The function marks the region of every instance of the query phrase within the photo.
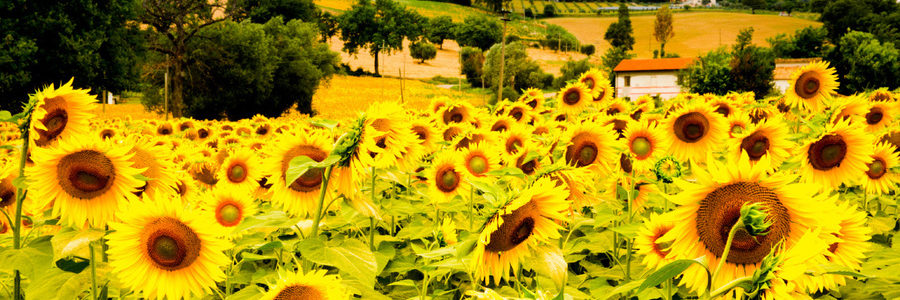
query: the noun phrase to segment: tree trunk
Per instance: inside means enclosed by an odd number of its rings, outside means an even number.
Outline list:
[[[376,75],[380,75],[379,72],[379,52],[380,51],[376,50],[374,52],[374,67],[375,73]]]
[[[173,118],[182,118],[183,102],[183,75],[183,57],[176,57],[174,61],[174,70],[172,78],[172,82],[173,90],[171,107]]]
[[[660,44],[659,58],[665,58],[665,53],[664,48],[665,44],[664,42]]]

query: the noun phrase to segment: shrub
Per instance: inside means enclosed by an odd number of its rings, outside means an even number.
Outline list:
[[[474,47],[463,47],[460,51],[460,71],[466,78],[469,83],[473,86],[482,87],[483,64],[485,59],[483,52],[479,49]]]
[[[561,69],[560,68],[561,75],[553,81],[553,88],[560,88],[564,86],[569,81],[573,80],[577,80],[581,75],[583,73],[589,70],[594,66],[590,64],[587,58],[578,61],[572,60],[567,61]]]
[[[546,77],[538,64],[528,57],[525,45],[520,43],[511,43],[506,46],[505,51],[504,82],[504,86],[508,85],[512,86],[517,90],[523,90],[530,87],[539,88],[545,87],[544,82]],[[491,48],[486,55],[483,73],[484,81],[486,85],[495,87],[499,82],[500,52],[500,45],[498,44]]]
[[[547,18],[554,17],[556,14],[555,7],[552,5],[545,5],[544,8],[543,13],[543,17]]]
[[[410,44],[410,54],[412,58],[419,60],[420,63],[423,63],[427,60],[435,59],[437,51],[436,47],[432,44],[428,42],[422,41],[417,41]]]
[[[529,8],[525,8],[524,11],[524,16],[528,18],[534,18],[534,14],[532,10]]]
[[[582,46],[580,50],[581,53],[589,56],[594,54],[596,50],[594,45],[592,44],[588,44],[586,45],[582,45]]]

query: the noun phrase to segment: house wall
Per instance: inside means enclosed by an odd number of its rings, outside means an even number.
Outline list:
[[[790,81],[788,80],[774,80],[775,88],[780,91],[783,96],[787,90],[790,86]]]
[[[646,95],[654,96],[658,94],[663,99],[671,99],[681,92],[681,88],[677,83],[677,72],[673,70],[671,71],[624,72],[617,72],[616,77],[616,97],[623,98],[628,97],[633,100],[641,96]],[[625,81],[625,76],[630,76],[630,86],[626,86]]]

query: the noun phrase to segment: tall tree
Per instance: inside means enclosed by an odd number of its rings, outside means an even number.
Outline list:
[[[438,45],[440,49],[443,49],[443,43],[445,39],[452,39],[453,33],[455,26],[450,16],[437,16],[429,20],[429,25],[427,31],[427,39],[432,43]]]
[[[368,49],[374,58],[375,73],[379,74],[379,54],[384,51],[390,52],[402,49],[405,38],[411,41],[418,40],[423,34],[425,19],[420,15],[391,0],[376,0],[374,4],[368,0],[359,0],[351,9],[340,16],[339,25],[341,38],[344,42],[343,50],[351,54],[355,54],[361,49]]]
[[[604,38],[606,40],[615,48],[623,48],[628,51],[632,50],[635,42],[633,35],[633,30],[628,8],[624,2],[620,4],[618,11],[618,20],[610,25],[605,33]]]
[[[623,47],[615,47],[609,49],[602,57],[602,61],[604,68],[607,70],[609,82],[610,81],[614,87],[616,83],[615,78],[615,74],[613,70],[616,66],[624,60],[634,58],[635,54],[631,53]]]
[[[149,49],[169,55],[169,63],[173,67],[172,82],[172,101],[170,107],[174,117],[181,117],[184,109],[184,85],[185,69],[189,63],[187,58],[188,42],[192,40],[201,29],[208,26],[226,20],[223,11],[223,0],[142,0],[140,16],[141,21],[150,26],[147,31],[151,35]]]
[[[673,15],[667,4],[662,6],[657,12],[654,24],[654,37],[660,44],[659,57],[665,57],[665,52],[664,48],[667,42],[674,37]]]
[[[752,44],[752,36],[754,29],[751,27],[740,31],[737,42],[733,47],[729,73],[734,83],[734,89],[741,91],[750,91],[754,92],[757,99],[765,97],[773,87],[774,55],[771,49],[757,46]]]
[[[315,5],[312,0],[228,0],[228,4],[226,9],[228,13],[234,20],[239,21],[246,19],[250,19],[253,23],[264,23],[277,16],[282,17],[285,22],[292,20],[297,19],[307,22],[311,22],[315,21],[319,10]]]
[[[476,14],[465,18],[463,23],[456,27],[455,33],[456,39],[460,46],[468,46],[480,48],[483,52],[489,49],[495,44],[500,42],[502,37],[502,26],[496,18],[486,15]]]

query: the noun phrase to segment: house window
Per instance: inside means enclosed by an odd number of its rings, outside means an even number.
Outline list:
[[[631,85],[631,76],[624,76],[624,86],[626,87],[630,87]]]

